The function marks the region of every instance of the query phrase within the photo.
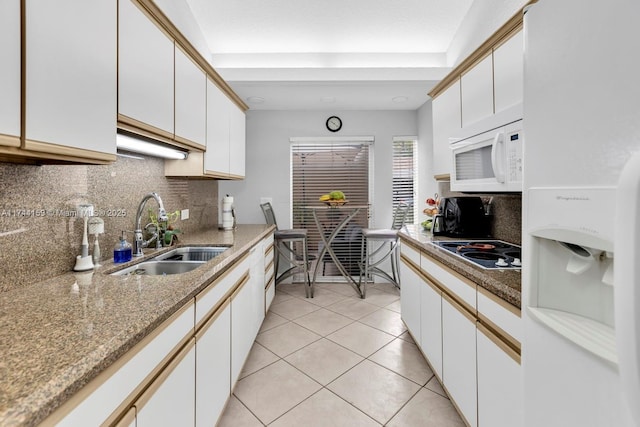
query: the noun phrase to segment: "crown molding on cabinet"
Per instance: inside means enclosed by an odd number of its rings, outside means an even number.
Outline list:
[[[501,27],[457,66],[432,89],[428,94],[431,98],[435,98],[453,84],[459,77],[492,52],[496,48],[508,40],[509,38],[522,29],[524,12],[526,8],[538,0],[533,0],[528,3],[516,13]]]

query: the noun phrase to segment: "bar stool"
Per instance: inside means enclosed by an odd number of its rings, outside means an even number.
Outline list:
[[[267,224],[276,226],[276,230],[274,234],[274,239],[275,247],[277,252],[274,261],[274,267],[276,274],[276,285],[285,279],[301,271],[304,275],[305,279],[305,294],[307,298],[313,297],[313,284],[310,279],[309,268],[309,263],[315,259],[315,256],[308,254],[307,241],[307,229],[289,229],[279,230],[272,205],[268,202],[260,205],[266,220]],[[283,257],[283,261],[291,266],[278,276],[280,257]],[[296,246],[301,247],[296,251]]]
[[[399,262],[398,233],[404,224],[409,211],[410,205],[401,201],[396,207],[391,228],[387,229],[362,229],[361,257],[359,285],[363,299],[366,295],[366,286],[367,279],[371,276],[376,275],[385,279],[392,283],[400,289],[399,274]],[[390,259],[391,269],[390,274],[384,270],[380,266],[386,259]],[[376,244],[377,248],[373,249]]]

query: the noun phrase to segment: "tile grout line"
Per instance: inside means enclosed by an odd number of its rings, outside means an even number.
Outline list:
[[[336,295],[344,296],[340,300],[325,306],[315,304],[318,308],[315,310],[292,319],[289,319],[275,312],[271,312],[287,321],[260,332],[260,334],[267,332],[290,323],[302,328],[320,337],[319,338],[284,356],[280,356],[256,340],[254,342],[270,353],[276,356],[276,360],[241,378],[243,379],[257,373],[281,360],[320,386],[321,388],[273,420],[270,424],[279,419],[324,389],[348,404],[359,412],[380,425],[378,421],[360,409],[332,391],[327,386],[333,383],[362,363],[366,360],[419,386],[419,388],[391,417],[387,422],[392,420],[415,396],[422,388],[426,388],[426,386],[433,377],[429,378],[423,386],[413,380],[382,365],[370,359],[375,354],[396,340],[407,331],[403,331],[397,335],[367,324],[361,320],[381,310],[386,310],[392,313],[398,313],[385,307],[398,302],[396,300],[384,306],[367,303],[376,309],[375,310],[356,319],[350,317],[336,311],[330,309],[329,307],[349,299],[350,298],[333,291]],[[306,373],[290,363],[285,358],[318,342],[324,339],[362,358],[360,361],[333,379],[326,386],[320,383]],[[374,350],[372,353],[365,357],[342,345],[328,338],[328,336],[356,323],[370,328],[393,337],[391,341]],[[322,309],[345,318],[349,320],[349,323],[325,335],[320,334],[296,322],[296,320],[314,313]],[[233,395],[262,425],[266,425],[234,394]],[[282,302],[288,301],[291,299],[303,300],[303,302],[309,298],[302,298],[284,291],[279,291],[293,297]],[[361,299],[351,298],[357,302]],[[328,289],[327,292],[333,292]]]

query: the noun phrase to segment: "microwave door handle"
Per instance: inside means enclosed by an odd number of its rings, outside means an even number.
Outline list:
[[[501,170],[498,158],[498,154],[502,152],[502,149],[500,152],[498,151],[499,145],[504,144],[504,133],[501,131],[496,134],[492,145],[491,156],[491,163],[493,171],[497,181],[500,183],[504,183],[505,179],[504,172]]]

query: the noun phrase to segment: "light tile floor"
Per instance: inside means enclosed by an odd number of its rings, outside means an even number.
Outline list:
[[[398,290],[389,284],[377,284],[369,286],[366,299],[360,299],[349,285],[341,283],[316,284],[314,298],[306,299],[301,284],[279,284],[274,301],[258,335],[225,411],[218,424],[222,427],[286,426],[378,426],[463,427],[464,424],[402,323]]]

